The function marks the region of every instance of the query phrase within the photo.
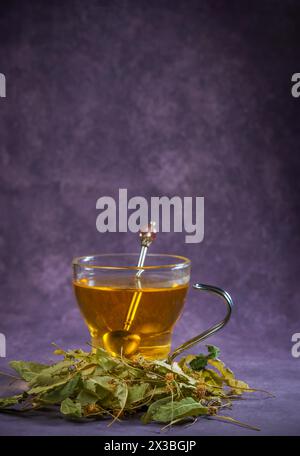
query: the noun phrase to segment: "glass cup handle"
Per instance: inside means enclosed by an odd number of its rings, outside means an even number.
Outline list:
[[[224,319],[210,328],[193,338],[184,343],[175,349],[172,354],[169,355],[169,361],[171,361],[180,354],[184,351],[204,340],[224,327],[229,320],[232,312],[233,302],[231,297],[228,292],[218,287],[204,284],[197,283],[193,285],[193,289],[199,290],[206,291],[217,295],[221,297],[224,301],[227,307],[227,313]]]

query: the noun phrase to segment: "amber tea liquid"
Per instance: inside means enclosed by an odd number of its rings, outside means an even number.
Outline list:
[[[96,279],[91,280],[85,279],[80,279],[74,282],[75,293],[81,311],[91,334],[93,346],[104,347],[103,336],[112,331],[123,330],[129,308],[135,293],[139,293],[139,304],[129,329],[131,334],[137,334],[140,338],[138,350],[145,358],[156,359],[165,359],[170,351],[171,339],[173,328],[180,315],[184,305],[188,284],[177,284],[173,282],[169,286],[163,283],[153,281],[149,282],[143,280],[140,288],[117,280],[108,286],[97,283]]]

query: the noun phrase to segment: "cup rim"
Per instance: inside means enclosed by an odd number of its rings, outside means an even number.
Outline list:
[[[181,269],[190,266],[191,262],[188,258],[180,255],[171,254],[155,253],[151,253],[147,254],[147,257],[164,257],[176,259],[182,262],[168,263],[169,264],[142,266],[143,267],[133,266],[114,266],[98,265],[84,263],[84,260],[88,261],[90,259],[95,258],[116,257],[133,256],[137,257],[140,255],[137,253],[125,253],[107,253],[88,255],[76,257],[72,260],[72,265],[75,266],[83,267],[87,269],[114,270],[144,270],[167,269]]]

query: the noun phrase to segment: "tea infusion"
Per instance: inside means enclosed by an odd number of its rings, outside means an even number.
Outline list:
[[[149,283],[143,281],[142,288],[120,282],[115,282],[110,286],[104,286],[95,280],[89,282],[84,278],[74,282],[75,292],[80,309],[91,333],[93,346],[105,347],[115,354],[116,348],[105,346],[103,339],[108,332],[122,330],[127,313],[135,293],[139,294],[139,305],[130,328],[130,332],[133,336],[138,335],[140,339],[138,351],[146,358],[157,359],[165,359],[170,351],[171,339],[173,328],[181,313],[183,308],[189,284],[177,284],[173,282],[169,287],[163,286],[153,282]]]

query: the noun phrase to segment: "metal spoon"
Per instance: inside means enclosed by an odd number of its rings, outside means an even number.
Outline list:
[[[128,309],[123,328],[122,330],[110,331],[104,334],[103,339],[104,348],[109,351],[115,354],[122,354],[126,356],[133,355],[138,349],[141,339],[139,335],[130,332],[142,295],[142,289],[140,279],[144,269],[138,269],[136,275],[136,283],[137,287],[141,291],[135,291]],[[143,268],[147,252],[149,247],[156,237],[155,222],[150,222],[146,229],[140,230],[139,234],[141,242],[141,248],[137,266],[139,268]]]

